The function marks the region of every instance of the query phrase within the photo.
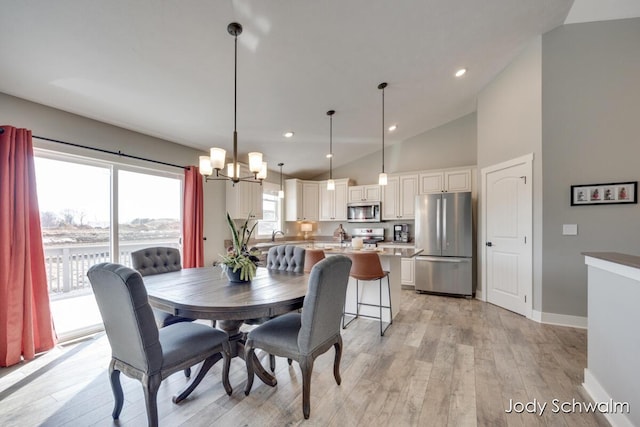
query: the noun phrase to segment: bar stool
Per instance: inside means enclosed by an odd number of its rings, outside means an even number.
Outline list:
[[[354,320],[361,316],[380,320],[380,334],[382,337],[392,322],[392,314],[390,288],[389,272],[383,270],[380,261],[378,254],[374,252],[354,252],[346,255],[352,260],[352,264],[350,272],[350,277],[356,279],[356,313],[349,313],[343,308],[342,324],[343,330]],[[378,280],[379,284],[379,304],[373,304],[360,302],[359,295],[359,280],[366,281]],[[360,305],[379,307],[380,311],[379,317],[377,316],[360,314]],[[382,279],[386,277],[387,281],[387,287],[389,302],[388,306],[383,305],[382,300]],[[382,316],[383,308],[389,309],[390,320],[389,324],[383,329],[383,325]],[[351,315],[355,317],[345,324],[345,315]]]
[[[318,262],[325,258],[324,250],[320,249],[306,249],[304,265],[304,273],[309,273],[314,265]]]

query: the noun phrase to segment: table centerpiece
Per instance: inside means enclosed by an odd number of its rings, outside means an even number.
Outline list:
[[[259,252],[257,248],[247,248],[248,243],[257,224],[257,221],[249,228],[249,216],[244,222],[238,230],[235,223],[227,211],[227,222],[231,231],[233,245],[227,248],[227,253],[222,256],[221,264],[231,283],[246,283],[251,281],[255,275],[257,267]]]

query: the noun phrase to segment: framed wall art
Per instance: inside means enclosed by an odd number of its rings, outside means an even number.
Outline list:
[[[588,205],[623,204],[637,204],[637,180],[630,182],[624,182],[601,184],[571,185],[571,206]]]

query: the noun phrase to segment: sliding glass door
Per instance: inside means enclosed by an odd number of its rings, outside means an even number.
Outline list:
[[[39,206],[45,254],[45,259],[52,313],[57,334],[63,340],[71,335],[79,335],[99,330],[102,322],[86,274],[88,268],[95,263],[111,260],[110,252],[111,236],[110,220],[111,168],[97,163],[85,162],[71,162],[58,159],[37,156],[35,162]]]
[[[182,225],[182,174],[127,167],[111,163],[38,151],[35,160],[37,185],[50,299],[56,331],[61,340],[70,339],[100,330],[102,323],[86,274],[91,265],[101,262],[114,262],[130,266],[130,252],[150,246],[168,246],[180,248]]]
[[[154,175],[126,170],[119,170],[118,175],[118,239],[120,258],[120,264],[131,266],[130,253],[143,248],[160,246],[180,248],[182,227],[181,216],[181,180],[170,176]]]

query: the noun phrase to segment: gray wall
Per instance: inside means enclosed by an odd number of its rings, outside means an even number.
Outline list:
[[[542,103],[541,48],[541,40],[539,36],[503,71],[479,93],[477,103],[478,129],[477,158],[478,170],[490,166],[531,153],[534,155],[533,168],[533,299],[533,310],[541,310],[542,258],[541,254],[542,216],[542,140],[541,108]],[[482,205],[480,205],[479,225],[483,223]],[[478,248],[481,252],[485,247],[479,242]],[[479,193],[478,200],[483,197]]]
[[[385,147],[385,173],[393,173],[476,165],[476,113],[471,113],[448,123],[396,144]],[[381,171],[381,150],[364,157],[342,167],[333,169],[333,178],[351,178],[358,185],[374,184],[378,182],[378,175]],[[328,179],[328,172],[313,179]]]
[[[134,132],[11,96],[0,92],[0,117],[3,124],[30,129],[35,135],[115,151],[180,165],[195,165],[202,152],[167,141]],[[223,239],[229,237],[228,228],[223,220],[225,211],[225,187],[223,182],[211,182],[206,184],[204,189],[205,197],[204,207],[205,213],[205,234],[208,238],[205,242],[205,260],[208,265],[223,252]],[[59,152],[75,154],[81,156],[101,159],[173,172],[180,172],[179,169],[124,158],[120,158],[85,149],[80,149],[54,143],[44,143],[34,139],[34,146]]]
[[[581,251],[616,251],[640,255],[640,205],[579,206],[570,207],[570,185],[624,181],[637,181],[640,177],[640,108],[640,19],[621,20],[566,25],[544,35],[542,39],[543,147],[544,197],[543,274],[542,306],[545,312],[587,316],[587,271]],[[562,224],[578,224],[579,236],[561,236]]]
[[[476,164],[476,114],[472,113],[399,143],[390,146],[385,149],[385,171],[390,174],[395,173],[455,167],[471,166]],[[354,185],[376,184],[381,170],[381,150],[342,167],[333,170],[333,179],[350,178]],[[341,222],[319,222],[313,234],[331,236],[333,232]],[[391,240],[393,225],[399,223],[410,223],[410,233],[413,237],[413,220],[407,221],[385,221],[375,227],[385,228],[385,237]],[[342,222],[345,230],[350,234],[357,224],[349,224]],[[314,178],[316,180],[328,179],[328,173]]]

